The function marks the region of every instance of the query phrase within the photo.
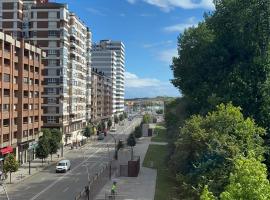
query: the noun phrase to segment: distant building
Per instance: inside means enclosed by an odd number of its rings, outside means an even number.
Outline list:
[[[105,76],[103,72],[100,72],[96,69],[92,69],[91,80],[91,90],[92,94],[91,99],[91,122],[97,122],[110,118],[112,115],[112,79],[109,77]]]
[[[125,71],[125,48],[124,44],[120,41],[105,40],[101,40],[99,43],[93,44],[92,53],[92,64],[93,68],[97,68],[97,69],[102,71],[107,76],[111,76],[113,83],[113,113],[115,114],[124,113],[124,90],[125,79],[124,75]]]
[[[41,95],[44,90],[42,83],[44,79],[42,72],[44,67],[41,60],[46,54],[39,48],[23,41],[16,40],[10,36],[0,32],[0,95],[0,171],[2,162],[7,154],[11,152],[15,154],[17,160],[21,163],[27,162],[27,154],[36,143],[41,135],[41,128],[43,124],[41,117],[43,113],[41,106],[43,101]],[[34,157],[34,152],[30,155]]]

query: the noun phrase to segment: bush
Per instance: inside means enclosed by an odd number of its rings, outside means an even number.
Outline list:
[[[142,136],[142,126],[139,126],[135,127],[134,134],[136,139],[137,138],[141,138]]]

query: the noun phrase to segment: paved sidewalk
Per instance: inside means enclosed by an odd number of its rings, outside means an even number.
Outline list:
[[[114,178],[104,186],[100,192],[95,199],[98,200],[104,200],[105,198],[105,194],[110,194],[110,190],[112,185],[112,181],[116,179],[117,183],[117,196],[114,200],[154,200],[156,181],[157,172],[155,169],[151,169],[143,167],[142,166],[138,177],[118,177]],[[134,154],[140,156],[141,158],[141,166],[142,164],[149,145],[151,142],[151,138],[141,138],[137,143],[134,149]]]

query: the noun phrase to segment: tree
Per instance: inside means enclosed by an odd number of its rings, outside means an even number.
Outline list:
[[[143,117],[143,123],[147,124],[150,123],[151,123],[151,118],[150,114],[146,113],[148,114],[144,114]]]
[[[50,129],[51,135],[51,137],[52,135],[59,144],[60,142],[61,144],[63,135],[62,132],[58,129],[52,129],[51,131]]]
[[[141,138],[142,136],[142,125],[138,125],[140,126],[135,127],[134,134],[135,138]]]
[[[163,114],[163,109],[160,109],[155,112],[158,114]]]
[[[216,199],[213,194],[213,193],[208,190],[208,186],[205,186],[203,190],[201,195],[200,196],[200,200],[215,200]]]
[[[235,107],[231,104],[220,104],[215,111],[211,112],[206,116],[195,115],[185,122],[184,126],[180,130],[174,153],[171,157],[170,165],[173,171],[177,174],[177,178],[180,188],[184,192],[181,194],[197,197],[201,194],[197,192],[202,190],[201,186],[207,185],[216,197],[223,191],[229,180],[229,175],[233,168],[233,159],[240,155],[247,155],[251,152],[253,152],[256,158],[262,156],[265,150],[262,146],[263,142],[262,136],[265,134],[265,130],[255,124],[254,120],[250,118],[244,118],[239,107]]]
[[[119,119],[117,115],[116,115],[114,115],[114,121],[117,125],[119,121]]]
[[[101,123],[101,127],[102,131],[104,131],[106,127],[105,122],[103,120]]]
[[[122,114],[120,114],[119,119],[121,121],[125,120],[124,119],[124,115]]]
[[[125,119],[129,116],[128,115],[125,111],[123,114],[123,115]]]
[[[84,136],[88,138],[92,135],[93,135],[93,127],[89,125],[87,125],[84,130],[83,133]]]
[[[235,160],[235,168],[230,175],[229,182],[224,192],[220,196],[222,200],[240,199],[251,200],[255,199],[258,200],[266,200],[270,199],[270,186],[269,181],[267,178],[267,169],[265,165],[261,163],[261,161],[255,158],[251,157],[246,158],[246,157],[241,156]]]
[[[51,134],[51,138],[50,136],[48,140],[49,146],[49,153],[51,156],[51,162],[52,160],[52,155],[56,153],[57,153],[58,150],[60,146],[60,144],[58,136],[52,135]]]
[[[246,0],[221,0],[215,1],[217,10],[205,16],[205,20],[196,27],[189,28],[184,33],[179,36],[178,43],[178,57],[173,59],[172,69],[174,74],[173,84],[180,90],[184,96],[188,97],[197,108],[197,112],[205,114],[219,104],[231,102],[235,105],[242,107],[244,116],[252,116],[259,125],[269,129],[270,119],[270,89],[269,44],[270,38],[269,31],[270,17],[268,13],[270,12],[270,2],[266,0],[259,1],[255,0],[247,2]]]
[[[127,139],[127,145],[131,147],[131,160],[133,160],[133,149],[136,144],[136,140],[134,135],[132,132]]]
[[[40,139],[39,139],[37,148],[36,149],[36,156],[41,159],[42,159],[42,164],[43,166],[43,162],[45,158],[47,158],[50,152],[49,139],[49,137],[43,135]]]
[[[16,161],[15,156],[12,154],[8,154],[6,158],[5,159],[3,168],[5,173],[9,173],[10,175],[10,184],[11,182],[11,174],[14,172],[18,171],[19,165],[18,161]]]
[[[107,123],[108,128],[110,129],[112,125],[112,120],[110,118]]]

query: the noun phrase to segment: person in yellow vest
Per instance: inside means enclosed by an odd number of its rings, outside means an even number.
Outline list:
[[[115,196],[116,192],[116,181],[113,181],[113,184],[111,190],[111,195]]]

